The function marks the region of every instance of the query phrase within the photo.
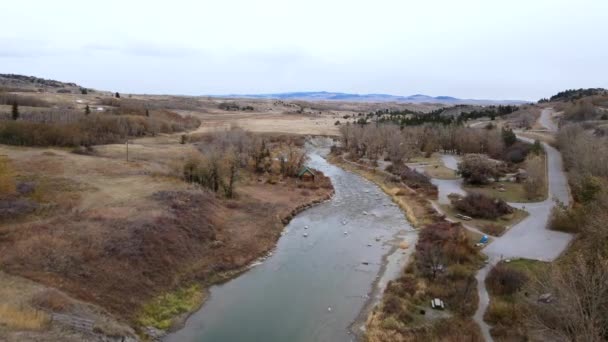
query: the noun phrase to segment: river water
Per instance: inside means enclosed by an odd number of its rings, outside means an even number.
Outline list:
[[[332,199],[299,214],[287,226],[272,255],[259,265],[231,281],[211,288],[209,297],[201,309],[188,319],[184,328],[166,337],[165,341],[262,341],[266,342],[331,341],[355,341],[354,331],[360,330],[360,323],[353,325],[359,315],[363,315],[377,300],[387,281],[398,276],[414,245],[417,236],[399,208],[373,183],[330,164],[322,157],[319,149],[314,149],[310,154],[309,165],[320,170],[330,177],[336,192]],[[410,247],[406,250],[397,248],[397,243],[408,240]]]

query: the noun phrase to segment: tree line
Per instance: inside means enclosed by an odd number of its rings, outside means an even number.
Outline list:
[[[413,126],[427,124],[427,123],[448,125],[455,124],[463,124],[469,120],[473,120],[481,118],[488,117],[493,120],[498,117],[510,114],[518,110],[519,106],[509,105],[501,105],[497,106],[488,106],[478,110],[468,111],[463,111],[456,115],[447,114],[445,108],[438,109],[428,113],[415,112],[407,109],[401,110],[380,110],[368,113],[365,118],[360,118],[355,122],[361,124],[366,124],[372,121],[379,123],[394,123],[403,126]]]
[[[246,172],[254,174],[263,174],[287,177],[296,177],[307,161],[307,156],[304,150],[298,147],[294,141],[289,138],[284,139],[274,143],[264,137],[236,128],[225,131],[209,133],[202,137],[196,138],[195,144],[200,153],[191,155],[183,165],[182,172],[184,180],[198,184],[216,193],[221,193],[228,198],[234,198],[236,185],[240,174]]]

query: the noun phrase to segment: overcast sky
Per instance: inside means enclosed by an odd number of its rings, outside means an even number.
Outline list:
[[[0,73],[18,73],[75,82],[88,87],[123,92],[201,95],[209,94],[260,93],[319,90],[366,93],[449,95],[464,98],[520,99],[535,100],[566,88],[608,87],[608,0],[503,0],[423,0],[297,0],[133,1],[2,0],[0,4]]]

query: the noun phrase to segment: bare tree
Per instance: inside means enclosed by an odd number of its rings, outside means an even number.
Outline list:
[[[540,294],[549,294],[554,298],[550,303],[536,302],[531,304],[532,309],[530,319],[531,328],[557,341],[572,341],[599,342],[608,340],[608,259],[596,254],[593,258],[583,256],[579,254],[570,262],[553,266],[547,275],[539,276],[535,285],[536,292]]]
[[[524,187],[527,199],[533,199],[538,197],[542,195],[542,191],[544,188],[545,170],[545,166],[543,162],[542,158],[536,156],[528,159],[526,163],[527,178],[524,182]]]

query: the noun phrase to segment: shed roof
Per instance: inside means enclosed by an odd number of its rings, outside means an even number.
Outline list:
[[[309,173],[314,176],[315,176],[315,174],[311,169],[307,167],[303,167],[298,174],[298,177],[300,177],[304,175],[305,173]]]

